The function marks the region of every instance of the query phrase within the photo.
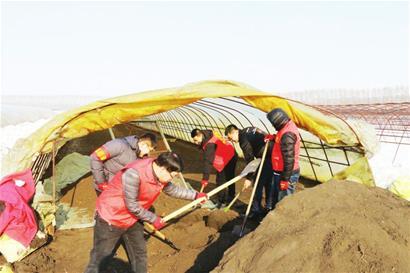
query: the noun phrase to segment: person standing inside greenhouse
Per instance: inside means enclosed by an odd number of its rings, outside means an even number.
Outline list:
[[[196,128],[192,130],[191,135],[194,143],[199,146],[204,152],[204,162],[203,175],[201,183],[203,190],[208,184],[212,168],[216,170],[216,184],[219,186],[235,177],[235,170],[237,159],[238,158],[234,147],[230,142],[219,138],[210,130],[201,130]],[[235,197],[235,184],[228,186],[228,193],[224,190],[219,192],[217,196],[217,207],[220,208],[225,206]]]
[[[281,108],[276,108],[267,113],[267,118],[270,122],[277,132],[276,136],[271,136],[274,140],[274,146],[272,152],[273,185],[275,194],[277,193],[277,200],[274,200],[274,203],[278,202],[288,195],[295,193],[296,185],[300,176],[299,160],[300,152],[300,142],[301,140],[297,126]]]
[[[273,172],[272,173],[271,155],[273,144],[268,134],[260,129],[255,127],[248,127],[240,130],[236,125],[232,124],[226,127],[225,134],[229,140],[239,144],[242,150],[245,161],[248,163],[257,158],[262,158],[265,143],[269,141],[269,145],[266,159],[263,163],[261,174],[257,187],[252,205],[250,218],[259,218],[259,219],[265,215],[267,211],[272,210],[273,205],[272,201],[273,194],[271,190],[271,184]],[[255,173],[251,173],[247,175],[244,184],[245,189],[251,186],[255,179]],[[263,189],[265,192],[265,210],[262,206]]]

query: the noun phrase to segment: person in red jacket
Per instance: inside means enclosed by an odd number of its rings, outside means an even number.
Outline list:
[[[144,238],[143,225],[144,220],[150,223],[159,231],[165,224],[162,218],[149,210],[151,206],[162,191],[176,198],[192,200],[208,196],[204,193],[199,193],[193,190],[180,187],[170,182],[183,168],[182,161],[178,155],[172,152],[161,153],[157,158],[148,158],[135,160],[126,166],[115,175],[106,188],[99,196],[96,203],[96,223],[94,227],[94,235],[93,248],[90,254],[90,260],[85,273],[96,273],[105,267],[107,261],[111,258],[113,250],[121,238],[124,242],[133,273],[147,273],[147,265],[146,242]]]
[[[275,203],[280,201],[286,196],[294,193],[296,188],[296,183],[298,182],[300,174],[299,162],[300,148],[300,137],[298,129],[294,122],[289,117],[281,108],[275,108],[267,114],[267,118],[278,133],[273,137],[274,143],[272,154],[272,167],[274,174],[273,178],[274,196],[273,198]]]
[[[195,144],[199,145],[204,152],[204,164],[203,175],[201,183],[204,188],[207,186],[212,169],[216,169],[216,184],[219,186],[235,177],[235,169],[237,160],[237,156],[234,146],[229,142],[224,142],[216,136],[214,134],[211,130],[192,129],[191,136]],[[224,190],[219,192],[217,195],[217,207],[219,208],[223,207],[233,199],[235,195],[235,184],[228,187],[228,193]]]

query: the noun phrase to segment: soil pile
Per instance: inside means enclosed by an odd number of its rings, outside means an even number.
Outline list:
[[[410,202],[399,198],[387,191],[379,188],[371,188],[352,182],[333,181],[301,192],[285,199],[263,221],[257,229],[240,240],[226,252],[218,267],[211,272],[217,273],[262,272],[409,272],[410,266]]]

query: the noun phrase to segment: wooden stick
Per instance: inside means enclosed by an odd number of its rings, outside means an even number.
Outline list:
[[[260,163],[260,159],[255,159],[247,165],[243,170],[241,174],[220,186],[207,193],[208,198],[216,194],[222,190],[235,183],[245,176],[250,173],[255,172]],[[172,219],[176,217],[206,200],[206,196],[201,198],[197,199],[188,204],[173,212],[163,218],[164,222],[167,222]]]
[[[147,231],[149,234],[153,234],[162,239],[162,240],[166,240],[166,238],[164,234],[154,228],[154,226],[149,223],[145,222],[144,223],[144,227]]]
[[[242,189],[235,197],[230,203],[228,206],[224,208],[225,213],[226,212],[229,211],[231,207],[236,201],[239,197],[240,195],[245,189]]]
[[[252,204],[256,190],[263,167],[269,144],[269,140],[268,142],[266,142],[262,157],[260,165],[258,171],[257,175],[252,192],[247,208],[243,223],[242,224],[241,229],[239,235],[239,237],[242,237],[245,226]]]
[[[52,194],[53,204],[55,207],[56,203],[56,159],[55,161],[56,153],[56,141],[54,141],[52,145]]]
[[[115,138],[114,132],[113,132],[112,128],[108,128],[108,130],[110,134],[111,139],[114,140]]]
[[[154,226],[149,223],[145,222],[144,223],[144,231],[148,233],[150,235],[152,235],[168,245],[172,248],[178,251],[180,251],[181,250],[177,247],[176,247],[174,243],[167,238],[166,238],[164,234],[157,230],[156,230]]]
[[[164,222],[167,222],[199,204],[202,202],[206,200],[206,196],[201,198],[197,199],[188,204],[173,212],[163,218]],[[222,190],[235,183],[244,177],[240,175],[229,181],[207,193],[208,197],[208,198],[216,194]]]
[[[201,194],[202,193],[205,187],[203,184],[200,189]]]

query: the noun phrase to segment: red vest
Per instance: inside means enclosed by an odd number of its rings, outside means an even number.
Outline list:
[[[282,155],[280,142],[283,135],[288,132],[291,132],[295,134],[297,138],[295,145],[294,165],[293,170],[295,170],[299,169],[299,165],[300,143],[300,136],[297,128],[293,121],[289,121],[276,135],[275,141],[272,153],[272,167],[274,171],[283,171],[284,167],[284,165]]]
[[[235,150],[233,146],[229,143],[225,143],[217,137],[213,135],[210,140],[203,145],[202,147],[203,151],[209,143],[213,143],[216,144],[215,159],[214,157],[213,165],[215,169],[219,172],[221,172],[233,157],[235,153]]]
[[[116,174],[110,182],[107,189],[103,191],[97,200],[96,209],[100,217],[110,224],[122,228],[129,228],[138,221],[138,218],[128,210],[125,204],[122,182],[122,176],[125,171],[130,168],[134,169],[138,172],[140,181],[139,188],[139,192],[137,200],[144,209],[149,209],[161,192],[165,185],[157,180],[153,172],[152,165],[155,158],[147,158],[145,159],[140,159],[133,161]]]

